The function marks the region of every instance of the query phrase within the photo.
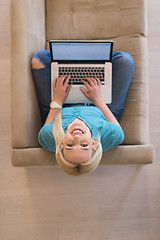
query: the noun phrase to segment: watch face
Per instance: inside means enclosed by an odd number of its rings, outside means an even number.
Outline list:
[[[55,108],[60,109],[62,108],[60,105],[55,102],[51,102],[50,105],[51,108]]]

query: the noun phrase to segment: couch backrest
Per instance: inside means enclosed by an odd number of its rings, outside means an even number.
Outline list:
[[[111,38],[128,35],[137,34],[146,35],[146,14],[145,10],[146,0],[81,0],[46,0],[46,35],[47,41],[51,39],[98,39]]]

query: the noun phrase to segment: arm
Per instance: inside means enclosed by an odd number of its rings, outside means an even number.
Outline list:
[[[56,114],[59,109],[50,109],[50,110],[47,117],[44,125],[49,124],[52,122]]]
[[[101,110],[105,117],[108,121],[117,125],[119,125],[118,121],[116,119],[106,104],[101,95],[101,85],[100,80],[96,77],[94,78],[86,78],[86,80],[90,83],[88,83],[84,80],[82,80],[87,89],[86,91],[84,88],[81,88],[81,90],[86,97],[93,102],[95,106],[99,108]]]
[[[102,98],[100,99],[95,100],[94,105],[100,109],[104,115],[105,117],[108,121],[113,123],[117,125],[121,125],[119,123],[114,116],[106,104]]]
[[[66,79],[66,76],[61,76],[57,79],[54,79],[53,84],[53,101],[57,103],[62,106],[64,102],[68,95],[71,88],[71,85],[68,85],[69,77],[70,79],[69,75]],[[59,109],[55,109],[57,108],[54,109],[50,109],[50,110],[47,117],[44,125],[49,124],[52,122],[56,114]]]

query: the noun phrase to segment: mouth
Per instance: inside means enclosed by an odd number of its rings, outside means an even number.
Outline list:
[[[84,132],[81,128],[77,128],[75,129],[70,133],[72,134],[77,133],[80,134],[78,133],[83,134],[84,134]]]

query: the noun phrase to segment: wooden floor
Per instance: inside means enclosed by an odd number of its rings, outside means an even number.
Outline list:
[[[0,0],[0,109],[0,240],[15,240],[19,239],[36,240],[110,240],[160,240],[160,150],[159,146],[160,138],[160,69],[159,65],[160,51],[160,30],[159,26],[160,22],[160,2],[156,0],[148,0],[149,10],[148,14],[149,32],[148,43],[149,41],[149,48],[150,98],[150,128],[151,142],[155,145],[156,151],[156,158],[154,163],[150,165],[140,166],[101,166],[94,172],[82,178],[75,178],[66,176],[59,168],[43,167],[45,168],[12,168],[10,160],[10,103],[9,86],[10,75],[9,71],[10,63],[10,47],[9,0]]]

